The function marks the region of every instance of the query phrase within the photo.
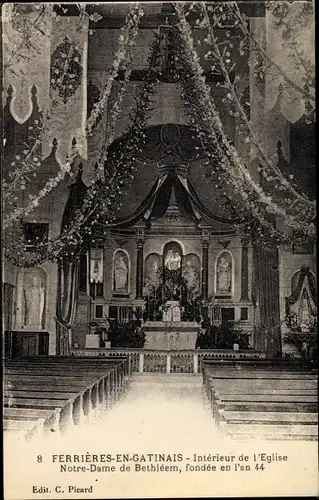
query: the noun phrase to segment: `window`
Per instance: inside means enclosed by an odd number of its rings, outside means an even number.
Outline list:
[[[313,243],[309,241],[309,242],[304,243],[306,244],[293,243],[292,248],[292,253],[295,254],[307,254],[312,255],[314,250],[313,245]]]
[[[222,324],[225,325],[225,324],[227,325],[235,320],[235,309],[233,308],[221,308]]]
[[[121,323],[126,323],[132,320],[133,318],[133,310],[131,306],[122,306],[118,305],[120,306],[110,306],[109,311],[109,316],[110,320],[116,320]]]

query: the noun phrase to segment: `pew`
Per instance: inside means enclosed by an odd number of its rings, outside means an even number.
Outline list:
[[[81,359],[81,366],[86,375],[88,374],[90,365],[94,367],[94,373],[99,365],[103,368],[107,360],[113,366],[122,361],[125,361],[124,366],[116,375],[116,383],[120,386],[117,388],[121,391],[124,390],[124,386],[128,385],[131,374],[130,359],[124,356],[113,356],[93,357],[56,356],[36,356],[38,357],[19,358],[19,366],[23,367],[27,364],[29,370],[30,362],[35,362],[43,367],[47,373],[48,368],[57,371],[62,367],[68,366],[72,368],[72,363],[76,358],[77,362]],[[17,367],[17,363],[13,360],[14,366]],[[6,364],[10,369],[10,361]]]
[[[263,359],[262,363],[252,362],[228,361],[219,362],[214,361],[204,362],[202,371],[204,387],[211,406],[212,415],[217,426],[225,433],[235,438],[254,437],[269,439],[282,439],[311,440],[318,439],[318,417],[317,370],[310,366],[304,366],[293,363],[288,364],[276,362],[274,367],[268,360],[268,366]]]
[[[83,358],[73,357],[40,356],[29,358],[25,357],[6,361],[4,369],[4,430],[9,433],[23,431],[26,439],[52,432],[58,432],[63,434],[73,425],[78,425],[85,421],[89,422],[99,411],[103,416],[108,408],[117,401],[128,385],[130,377],[130,370],[128,358],[123,357]]]

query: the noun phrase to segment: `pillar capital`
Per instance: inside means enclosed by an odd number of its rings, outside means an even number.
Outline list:
[[[202,248],[208,248],[210,243],[210,228],[208,227],[204,227],[206,228],[202,228],[201,233],[201,240]]]
[[[243,237],[242,236],[241,241],[242,246],[246,246],[245,247],[249,246],[251,239],[247,237]]]
[[[141,250],[143,249],[145,241],[145,239],[139,238],[136,239],[137,248]]]
[[[210,241],[205,239],[201,239],[202,250],[203,249],[208,249],[209,247]]]

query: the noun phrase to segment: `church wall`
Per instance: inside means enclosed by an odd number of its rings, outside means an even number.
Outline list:
[[[53,240],[59,236],[60,232],[63,213],[68,194],[68,183],[63,182],[43,199],[39,201],[39,206],[32,211],[26,218],[27,222],[49,223],[49,238]],[[56,311],[57,285],[57,264],[52,262],[46,262],[37,266],[44,271],[46,275],[45,308],[45,329],[49,334],[49,354],[52,355],[56,353],[56,325],[55,321]],[[23,325],[24,303],[23,293],[24,288],[23,284],[25,269],[22,269],[14,271],[13,266],[9,263],[5,263],[5,277],[16,286],[16,292],[14,297],[13,316],[13,328],[20,330]],[[54,175],[51,169],[51,165],[45,165],[43,170],[37,174],[37,178],[43,180]],[[26,204],[30,190],[26,189],[23,195]],[[31,185],[31,192],[35,189],[34,185]]]
[[[8,283],[14,286],[16,285],[16,278],[17,270],[11,263],[6,260],[4,261],[3,270],[3,283]]]
[[[117,41],[120,34],[120,29],[97,29],[89,39],[88,66],[88,79],[102,91],[105,80],[105,76],[110,68],[118,46]],[[154,125],[164,123],[188,124],[189,122],[181,100],[181,95],[180,86],[173,83],[159,83],[154,96],[152,96],[152,110],[148,121],[148,125]],[[148,29],[140,29],[137,38],[137,44],[134,56],[133,69],[141,69],[147,67],[147,60],[150,50],[150,45],[154,39],[154,35],[152,31]],[[118,117],[115,133],[115,138],[125,132],[130,123],[128,115],[134,104],[134,95],[139,84],[138,82],[128,82],[127,89],[122,104],[122,110]],[[211,83],[211,91],[227,133],[229,139],[235,142],[236,135],[235,128],[236,130],[235,118],[231,116],[222,101],[224,94],[223,90],[215,84]],[[239,141],[240,148],[244,151],[248,147]],[[114,96],[114,89],[109,99],[111,103]],[[195,30],[194,35],[196,40],[198,34]]]
[[[47,275],[46,319],[46,327],[49,334],[49,354],[52,355],[56,353],[56,324],[55,320],[56,314],[57,286],[57,263],[47,262],[42,266]],[[69,192],[68,191],[68,183],[62,183],[52,194],[48,196],[51,209],[49,213],[42,212],[42,216],[50,225],[50,238],[54,239],[58,237],[60,233],[63,213]]]
[[[235,50],[233,57],[237,64],[236,70],[240,76],[237,90],[243,96],[250,87],[250,96],[246,96],[250,103],[251,120],[260,132],[264,142],[263,147],[271,157],[276,151],[276,144],[279,139],[283,144],[283,152],[286,158],[289,159],[289,126],[277,108],[270,111],[270,116],[264,116],[264,102],[267,98],[268,89],[264,82],[260,82],[254,71],[254,53],[252,53],[252,62],[249,70],[243,57],[238,56]],[[110,68],[118,46],[119,29],[96,29],[89,38],[88,61],[88,79],[102,89],[105,76]],[[160,83],[156,93],[153,97],[152,110],[149,120],[149,125],[171,122],[181,124],[188,124],[188,119],[184,111],[180,96],[179,86],[174,84]],[[245,135],[238,134],[240,119],[230,115],[228,107],[223,100],[224,94],[223,90],[211,82],[211,91],[229,139],[234,142],[244,161],[257,160],[258,153],[254,147],[250,147],[245,141]],[[146,68],[151,43],[155,37],[151,29],[139,29],[133,65],[134,69]],[[129,123],[128,113],[134,101],[133,97],[138,83],[129,81],[126,94],[122,104],[122,110],[117,123],[115,136],[122,135]],[[265,17],[251,19],[251,30],[263,46],[267,39]],[[206,47],[195,46],[200,54],[204,53]],[[195,42],[201,34],[195,29],[193,33]],[[258,176],[255,170],[256,165],[252,162],[251,167],[253,172]],[[267,135],[264,134],[265,118],[267,122]]]

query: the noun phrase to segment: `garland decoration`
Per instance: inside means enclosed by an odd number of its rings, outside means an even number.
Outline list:
[[[107,228],[115,219],[115,211],[119,209],[122,190],[125,184],[133,179],[136,168],[136,159],[145,140],[145,130],[149,116],[151,97],[155,93],[158,80],[154,75],[154,68],[159,65],[161,52],[160,37],[157,35],[151,49],[147,74],[137,90],[136,103],[129,115],[132,123],[124,137],[121,148],[110,155],[110,144],[107,149],[108,157],[106,167],[107,174],[103,180],[100,178],[90,186],[80,209],[76,211],[71,225],[65,228],[60,237],[55,240],[37,246],[37,255],[29,256],[26,248],[18,257],[10,248],[6,249],[6,258],[19,267],[31,267],[45,261],[55,261],[59,259],[68,259],[79,258],[79,254],[89,247],[94,240],[95,235],[106,234]],[[24,222],[20,220],[20,228]]]
[[[72,221],[56,239],[39,243],[36,252],[29,252],[23,234],[25,216],[31,213],[38,206],[40,201],[60,183],[70,171],[76,152],[75,148],[55,178],[50,178],[36,196],[30,196],[29,204],[25,208],[17,207],[18,197],[15,192],[25,189],[26,181],[31,181],[41,163],[38,151],[42,141],[42,134],[47,127],[48,116],[40,123],[34,123],[34,145],[23,152],[24,158],[17,157],[12,166],[11,181],[3,183],[6,190],[6,205],[13,208],[4,221],[6,244],[4,248],[5,258],[16,266],[31,267],[47,261],[79,259],[80,254],[87,251],[94,242],[105,236],[116,220],[116,214],[122,205],[123,187],[133,180],[141,150],[146,138],[145,131],[153,96],[156,92],[161,56],[161,34],[156,35],[151,47],[146,74],[138,87],[134,105],[130,112],[130,125],[124,135],[114,144],[115,128],[131,72],[139,25],[143,10],[138,3],[133,3],[129,11],[119,37],[119,45],[101,99],[95,105],[87,122],[86,132],[90,135],[107,107],[111,108],[108,129],[95,168],[95,176],[84,197],[81,206],[75,210]],[[236,149],[226,136],[214,99],[206,82],[200,60],[196,50],[184,2],[174,2],[178,23],[172,28],[175,47],[175,59],[181,68],[175,78],[181,83],[182,97],[191,124],[196,131],[206,157],[205,164],[207,176],[222,193],[228,207],[241,231],[266,245],[288,245],[293,241],[293,237],[284,235],[276,227],[276,218],[282,218],[288,227],[299,232],[299,241],[315,234],[314,220],[315,214],[314,204],[304,195],[299,193],[267,156],[260,140],[250,123],[235,90],[235,85],[230,76],[231,68],[224,57],[229,58],[225,50],[221,50],[204,1],[199,4],[202,16],[197,22],[208,32],[205,42],[210,44],[210,52],[214,57],[224,78],[227,97],[246,129],[248,141],[252,141],[258,149],[265,165],[263,173],[280,183],[279,190],[288,191],[294,199],[285,205],[266,193],[263,183],[256,182],[242,161]],[[121,83],[112,107],[108,101],[120,69],[124,69],[124,79]],[[80,15],[87,15],[85,7],[81,6]],[[73,56],[71,50],[67,61]],[[68,71],[68,63],[63,70]]]
[[[156,36],[151,47],[151,51],[148,61],[148,70],[141,84],[139,85],[135,99],[136,103],[130,114],[131,125],[124,137],[120,147],[115,151],[110,151],[111,143],[107,147],[105,169],[105,179],[94,184],[80,209],[76,212],[72,225],[64,235],[68,240],[68,250],[64,253],[64,257],[71,257],[80,250],[90,247],[90,236],[93,234],[97,235],[106,234],[108,227],[115,221],[115,212],[120,209],[123,189],[126,183],[133,181],[136,168],[136,159],[140,152],[145,140],[145,130],[149,116],[151,98],[155,93],[159,80],[154,75],[154,69],[159,66],[161,51],[161,41],[160,36]]]
[[[125,64],[127,55],[135,45],[140,19],[144,15],[144,11],[138,3],[134,3],[126,16],[125,24],[122,28],[119,38],[119,48],[117,52],[110,71],[108,80],[101,98],[92,111],[87,123],[87,132],[91,133],[106,105],[111,91],[114,80],[117,76],[121,63]],[[66,173],[70,172],[72,163],[77,153],[75,149],[65,164],[61,167],[61,171],[53,178],[49,180],[37,195],[31,198],[29,204],[25,207],[15,209],[4,218],[4,228],[9,227],[13,221],[18,220],[32,212],[34,208],[38,206],[41,199],[51,192],[64,178]],[[24,171],[26,174],[35,169],[30,165],[30,161],[34,158],[36,152],[41,146],[43,136],[47,128],[48,117],[47,116],[40,133],[33,146],[30,150],[24,162],[25,166]],[[67,74],[68,68],[72,55],[72,46],[70,49],[64,68],[64,74]],[[86,15],[81,8],[80,12],[82,16]]]
[[[274,67],[290,86],[299,92],[309,102],[314,106],[316,101],[314,96],[309,92],[309,88],[306,86],[302,87],[292,80],[289,76],[283,69],[283,68],[270,58],[265,50],[259,42],[253,35],[249,30],[246,22],[242,15],[237,2],[236,1],[226,2],[225,4],[229,10],[236,18],[241,29],[243,33],[253,44],[267,63]],[[266,2],[266,8],[271,8],[272,2]],[[298,55],[301,56],[301,53]]]
[[[315,214],[315,203],[309,200],[305,194],[301,194],[296,191],[292,185],[282,174],[280,170],[273,162],[269,160],[256,131],[253,128],[247,117],[246,113],[236,93],[235,88],[236,81],[232,83],[229,68],[231,63],[229,54],[226,55],[227,51],[223,50],[222,54],[215,31],[212,25],[207,11],[207,7],[205,3],[201,1],[200,6],[202,10],[204,24],[209,34],[205,40],[209,40],[211,48],[216,59],[218,65],[225,80],[225,88],[228,93],[226,102],[230,103],[235,107],[248,134],[249,139],[256,147],[259,152],[259,157],[265,166],[261,171],[264,177],[272,176],[272,180],[280,184],[279,189],[289,191],[293,199],[287,198],[283,198],[289,202],[285,208],[288,212],[292,205],[294,209],[294,214],[308,213],[310,209],[313,218]]]
[[[45,116],[40,115],[40,121],[36,120],[29,128],[33,134],[28,137],[34,141],[32,145],[25,143],[25,149],[22,157],[16,154],[15,161],[10,164],[13,168],[9,174],[11,181],[3,186],[3,195],[5,212],[9,214],[4,218],[4,228],[10,226],[14,220],[17,220],[31,212],[34,208],[38,206],[40,200],[64,179],[63,170],[54,178],[49,179],[45,186],[37,196],[30,196],[29,206],[22,208],[17,208],[16,203],[18,199],[14,192],[26,189],[26,181],[30,181],[29,175],[36,177],[37,168],[41,166],[41,147],[44,136],[48,130],[50,117],[50,113],[48,111]],[[73,44],[71,44],[67,53],[62,71],[59,76],[63,82],[66,78],[72,63],[73,49]],[[80,13],[77,20],[76,29],[76,33],[80,32],[82,28],[82,21],[87,15],[85,5],[80,7]],[[70,161],[64,167],[65,171],[69,171],[71,167]],[[51,16],[59,17],[53,10],[53,6],[51,4]],[[52,102],[52,109],[54,109],[58,103],[55,99]],[[14,14],[10,22],[14,27]],[[41,13],[45,12],[45,6]],[[26,36],[30,36],[28,30]],[[36,9],[41,7],[35,6]],[[34,30],[37,27],[33,26]]]
[[[196,97],[193,103],[193,112],[192,123],[196,119],[200,125],[201,130],[200,139],[205,138],[206,146],[213,149],[211,153],[223,171],[226,184],[231,184],[235,192],[249,208],[250,213],[259,220],[262,225],[269,226],[268,219],[270,215],[284,218],[286,224],[296,230],[304,231],[305,222],[304,213],[299,219],[298,214],[294,215],[288,214],[284,208],[277,205],[270,196],[265,193],[260,185],[253,180],[247,167],[243,165],[235,148],[228,140],[208,86],[205,81],[199,58],[195,49],[190,27],[185,16],[184,3],[174,3],[178,17],[177,32],[181,49],[179,54],[182,64],[186,71],[184,82],[184,95],[190,88]],[[307,228],[309,234],[314,234],[314,225],[310,222]],[[308,214],[308,218],[312,221],[313,213]]]
[[[135,44],[140,20],[144,13],[139,3],[134,3],[126,18],[124,27],[121,28],[121,33],[119,37],[119,41],[120,45],[116,53],[112,67],[101,98],[94,106],[90,116],[87,122],[87,133],[91,134],[93,129],[104,110],[109,98],[113,83],[118,74],[121,64],[126,62],[127,54]]]

